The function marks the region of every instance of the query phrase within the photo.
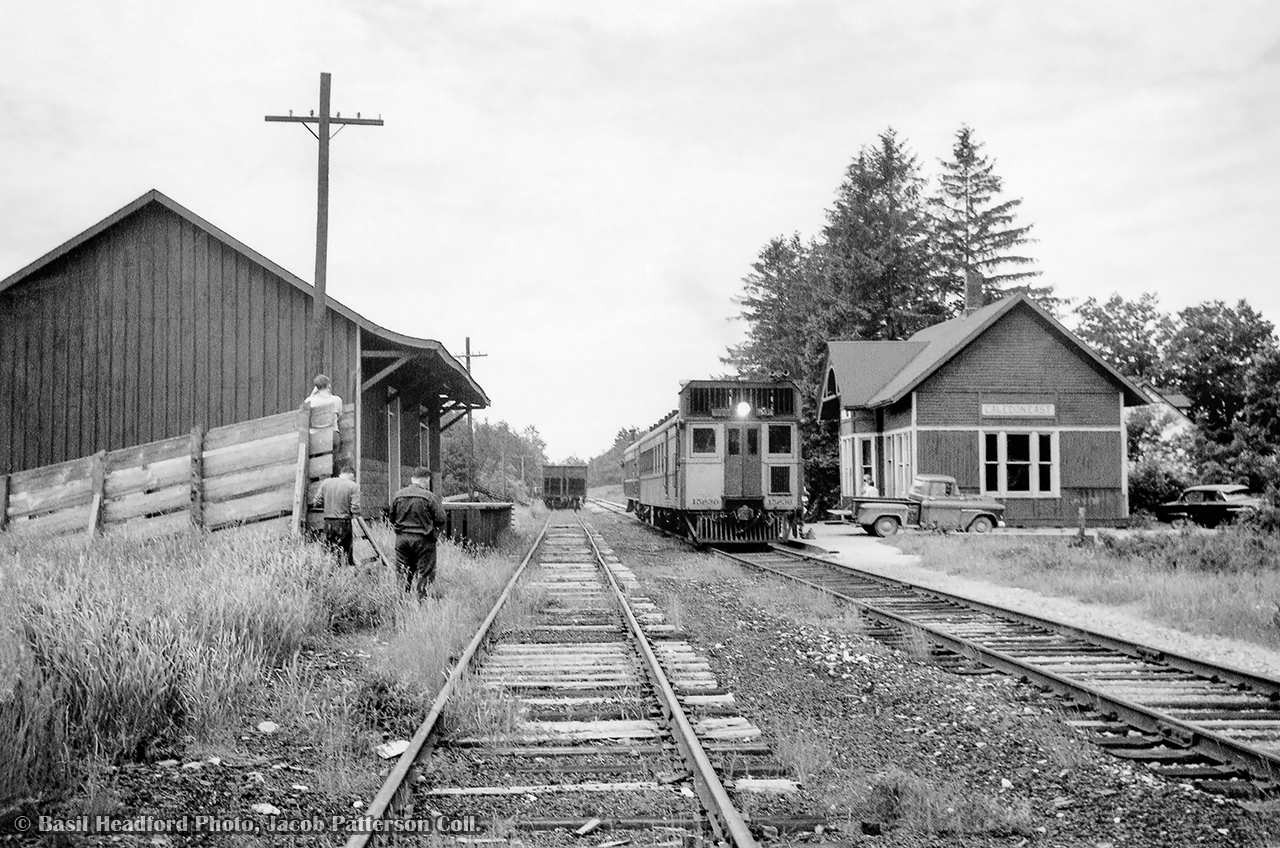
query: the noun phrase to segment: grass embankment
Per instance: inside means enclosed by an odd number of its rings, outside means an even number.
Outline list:
[[[416,709],[437,690],[450,656],[460,649],[509,576],[512,558],[501,551],[475,551],[442,542],[437,585],[443,597],[420,603],[408,600],[390,569],[340,566],[321,546],[296,540],[230,534],[194,534],[144,542],[109,537],[85,546],[82,540],[0,539],[0,798],[66,796],[102,763],[150,759],[158,754],[226,739],[248,710],[311,720],[333,753],[357,751],[378,740],[379,710]],[[299,663],[300,652],[361,631],[373,632],[386,647],[342,703],[315,704],[312,674]]]
[[[949,574],[1034,590],[1043,594],[1134,610],[1147,619],[1192,633],[1234,638],[1280,649],[1280,627],[1276,624],[1280,601],[1280,536],[1244,527],[1229,527],[1213,532],[1192,531],[1131,536],[1100,533],[1098,545],[1079,546],[1062,537],[1010,536],[973,537],[954,535],[907,534],[893,540],[904,552],[920,555],[925,565]]]

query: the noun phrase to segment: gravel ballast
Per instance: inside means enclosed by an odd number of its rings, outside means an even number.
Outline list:
[[[1143,767],[1109,756],[1080,739],[1063,719],[1088,716],[1068,711],[1065,703],[1002,675],[952,675],[930,664],[922,650],[894,650],[860,632],[855,620],[823,602],[662,537],[627,517],[595,512],[589,517],[670,618],[710,660],[723,687],[735,693],[744,715],[764,729],[768,741],[804,780],[806,795],[821,798],[837,831],[805,838],[841,844],[897,846],[935,845],[1172,846],[1266,846],[1280,841],[1274,806],[1240,804],[1153,776]]]

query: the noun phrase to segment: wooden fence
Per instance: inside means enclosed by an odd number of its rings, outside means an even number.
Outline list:
[[[331,476],[335,463],[352,461],[354,449],[354,405],[346,405],[337,423],[312,432],[310,410],[288,412],[204,431],[197,427],[189,434],[0,477],[0,529],[19,535],[64,535],[75,533],[123,532],[133,537],[155,537],[193,527],[211,530],[269,522],[283,532],[301,528],[318,480]]]

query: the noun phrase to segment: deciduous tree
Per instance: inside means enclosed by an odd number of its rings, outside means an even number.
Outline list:
[[[1091,296],[1073,310],[1078,318],[1076,334],[1123,374],[1159,385],[1166,379],[1165,353],[1176,327],[1173,317],[1158,308],[1158,295],[1144,292],[1137,300],[1129,301],[1115,293],[1103,304]]]
[[[1169,343],[1168,356],[1170,375],[1189,400],[1193,419],[1207,438],[1220,444],[1229,444],[1233,438],[1232,425],[1244,408],[1248,398],[1247,379],[1255,365],[1273,352],[1276,346],[1273,324],[1265,319],[1243,299],[1233,308],[1218,300],[1185,308],[1178,315],[1178,326]]]

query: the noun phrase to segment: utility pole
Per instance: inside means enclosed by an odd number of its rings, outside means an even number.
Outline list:
[[[316,375],[324,371],[324,334],[327,311],[326,287],[329,191],[329,161],[330,125],[339,125],[334,135],[347,125],[383,126],[383,119],[362,119],[359,112],[355,119],[330,116],[330,100],[331,74],[323,71],[320,76],[320,93],[319,116],[312,110],[309,117],[294,117],[291,110],[288,116],[265,116],[265,122],[286,122],[301,123],[319,141],[316,245],[313,314],[307,340],[306,358]],[[318,125],[314,131],[311,124]]]
[[[476,492],[474,472],[475,461],[474,452],[474,432],[472,418],[472,411],[469,407],[466,413],[468,433],[468,464],[467,469],[469,486],[472,493]],[[487,354],[472,353],[470,336],[465,339],[465,366],[469,376],[471,372],[471,359],[476,358],[485,358]]]

